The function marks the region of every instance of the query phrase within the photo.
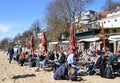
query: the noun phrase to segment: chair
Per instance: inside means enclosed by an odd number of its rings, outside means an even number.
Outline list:
[[[95,69],[94,72],[95,70],[95,74],[93,75],[99,75],[100,73],[100,69]]]
[[[115,58],[115,59],[112,65],[113,73],[114,74],[120,75],[120,57],[118,56],[116,57]]]
[[[113,70],[113,74],[115,74],[120,75],[120,62],[114,62],[114,64],[112,66]]]
[[[44,70],[48,71],[52,71],[54,67],[54,65],[55,65],[53,61],[49,62],[46,62],[46,67],[45,65]]]

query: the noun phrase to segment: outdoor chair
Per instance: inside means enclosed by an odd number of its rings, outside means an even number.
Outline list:
[[[116,74],[120,76],[120,62],[118,61],[114,61],[112,66],[113,72],[113,74]]]
[[[46,66],[44,68],[45,71],[52,71],[54,68],[55,63],[52,61],[50,62],[46,62]]]
[[[100,75],[100,69],[94,69],[95,72],[94,75]]]

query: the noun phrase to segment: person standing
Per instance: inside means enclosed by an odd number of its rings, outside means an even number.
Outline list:
[[[19,57],[22,51],[22,49],[21,45],[20,45],[17,50],[17,54],[16,59],[17,63],[19,61]]]
[[[12,58],[13,60],[14,50],[12,46],[10,46],[10,48],[8,50],[7,56],[9,53],[9,62],[11,65]]]

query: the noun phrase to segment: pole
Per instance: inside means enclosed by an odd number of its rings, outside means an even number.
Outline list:
[[[103,22],[102,23],[102,30],[103,40],[104,48],[104,52],[106,52],[106,41],[104,33],[104,29]]]

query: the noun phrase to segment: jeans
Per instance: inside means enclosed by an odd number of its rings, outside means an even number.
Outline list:
[[[56,62],[54,68],[55,66],[55,72],[56,70],[61,64],[62,63]]]
[[[16,60],[18,63],[19,59],[20,54],[17,54],[16,56]]]
[[[46,60],[43,60],[39,62],[40,66],[44,67],[46,64]]]
[[[35,67],[36,66],[36,62],[34,61],[33,61],[29,63],[29,67]]]
[[[75,70],[76,71],[77,71],[81,68],[78,66],[73,64],[71,65]]]
[[[20,66],[24,66],[23,65],[25,61],[25,59],[19,59]]]
[[[13,60],[13,55],[10,54],[9,57],[9,61],[11,64],[12,58]]]

